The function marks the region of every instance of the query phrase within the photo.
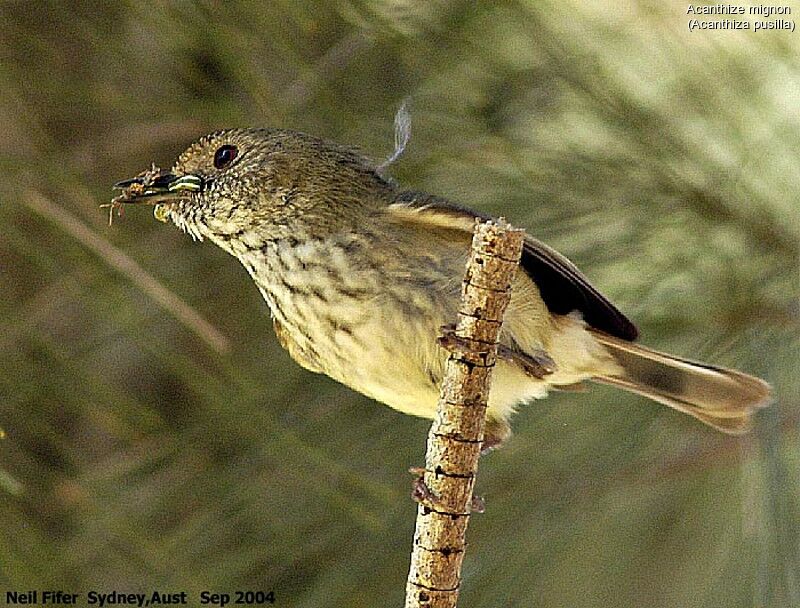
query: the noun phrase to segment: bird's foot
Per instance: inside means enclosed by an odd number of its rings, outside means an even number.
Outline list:
[[[440,501],[433,491],[427,485],[424,480],[425,469],[421,467],[412,467],[408,471],[417,477],[412,484],[411,498],[418,503],[428,507],[435,507]],[[471,499],[470,508],[470,512],[477,513],[484,513],[486,508],[485,500],[481,496],[473,495]]]
[[[480,514],[484,513],[486,509],[486,505],[485,501],[482,497],[477,495],[473,495],[471,500],[471,504],[470,511],[474,513],[478,513]]]
[[[531,352],[521,352],[502,345],[498,345],[498,358],[512,363],[521,367],[526,374],[535,378],[542,379],[556,371],[557,365],[545,350],[538,349]]]
[[[456,335],[456,328],[455,324],[448,324],[440,328],[441,335],[437,337],[437,344],[452,354],[471,362],[486,365],[488,356],[491,352],[491,344],[486,343]]]
[[[425,506],[433,506],[438,502],[438,498],[430,489],[424,481],[424,477],[425,469],[421,467],[412,467],[408,471],[417,477],[412,484],[411,498],[416,502]]]
[[[504,440],[501,439],[486,437],[481,444],[481,448],[480,453],[482,457],[493,451],[501,446]]]
[[[556,371],[557,366],[548,353],[541,349],[537,349],[530,352],[523,352],[501,344],[497,344],[497,358],[520,367],[528,375],[536,378],[542,379]],[[489,345],[458,336],[455,332],[455,325],[451,324],[440,327],[441,334],[437,339],[437,343],[446,350],[459,356],[479,354],[483,356]]]

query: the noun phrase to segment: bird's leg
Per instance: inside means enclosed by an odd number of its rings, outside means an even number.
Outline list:
[[[410,467],[409,472],[416,476],[412,486],[411,496],[414,501],[425,506],[431,507],[436,506],[439,501],[438,498],[427,485],[424,480],[425,467]],[[477,513],[484,513],[486,508],[485,501],[481,496],[473,495],[471,501],[471,506],[470,511]]]
[[[515,364],[522,368],[525,373],[535,378],[542,379],[556,371],[557,365],[545,350],[538,349],[531,352],[522,352],[499,344],[497,356],[501,359]]]
[[[484,432],[484,437],[481,446],[481,455],[485,455],[490,452],[500,447],[511,435],[511,430],[510,425],[506,421],[491,417],[487,417]]]
[[[540,349],[529,352],[525,352],[501,344],[497,344],[497,357],[502,360],[517,365],[527,374],[538,379],[542,379],[556,370],[557,366],[548,353]],[[474,351],[475,345],[470,341],[455,334],[455,325],[451,324],[440,327],[441,334],[437,339],[437,343],[442,347],[452,353],[461,354]]]
[[[437,344],[447,351],[468,361],[478,362],[486,364],[486,359],[489,353],[490,345],[456,335],[456,327],[453,323],[440,327],[441,335],[437,337]]]

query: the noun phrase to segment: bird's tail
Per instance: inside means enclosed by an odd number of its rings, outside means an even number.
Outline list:
[[[598,332],[592,332],[597,340],[610,352],[624,370],[621,374],[594,378],[598,382],[611,385],[639,394],[688,414],[721,431],[731,434],[745,434],[751,428],[752,416],[756,410],[769,404],[771,397],[771,387],[764,381],[737,371],[708,365],[678,358]]]

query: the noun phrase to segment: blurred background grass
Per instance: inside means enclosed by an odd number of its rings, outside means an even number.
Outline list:
[[[0,426],[0,589],[128,590],[275,589],[279,605],[305,607],[400,605],[414,520],[407,466],[422,463],[428,422],[403,416],[295,365],[275,342],[265,305],[241,267],[212,245],[200,245],[136,208],[109,227],[103,209],[113,183],[156,163],[165,166],[200,133],[229,126],[288,126],[358,146],[377,160],[391,153],[392,115],[404,97],[412,96],[413,134],[410,149],[392,172],[402,182],[508,218],[570,256],[642,328],[643,342],[665,350],[747,370],[774,383],[778,404],[760,415],[756,432],[742,439],[725,437],[665,408],[597,386],[585,394],[556,394],[519,412],[510,446],[482,461],[479,487],[489,509],[471,523],[462,599],[463,606],[800,606],[798,396],[799,256],[800,38],[793,33],[687,32],[686,5],[674,2],[458,1],[277,0],[262,2],[2,2],[0,10]],[[206,318],[212,329],[181,321],[178,313]]]

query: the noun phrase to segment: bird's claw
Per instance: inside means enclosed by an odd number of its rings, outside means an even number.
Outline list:
[[[434,505],[438,502],[438,498],[430,489],[424,481],[424,477],[425,469],[420,467],[412,467],[408,471],[417,476],[412,484],[411,499],[418,503],[425,505]]]
[[[541,379],[553,373],[557,370],[557,366],[548,353],[541,349],[537,349],[530,352],[519,352],[503,345],[498,345],[498,358],[508,361],[520,366],[526,374],[536,378]]]
[[[502,344],[497,344],[497,358],[510,362],[522,368],[525,373],[535,378],[542,379],[556,371],[558,367],[548,353],[540,349],[536,349],[529,352],[518,351]],[[469,355],[486,351],[487,345],[457,335],[455,325],[451,324],[440,327],[441,334],[437,339],[437,343],[446,350],[459,356]]]
[[[456,328],[455,324],[448,324],[440,328],[441,335],[437,337],[437,342],[441,347],[450,352],[457,355],[462,355],[476,351],[474,341],[456,334]]]
[[[439,498],[427,485],[424,480],[425,467],[413,467],[408,470],[417,477],[412,484],[411,498],[416,502],[425,506],[435,506],[440,502]],[[485,500],[481,496],[473,495],[471,499],[470,508],[470,512],[475,513],[484,513],[486,508]]]

